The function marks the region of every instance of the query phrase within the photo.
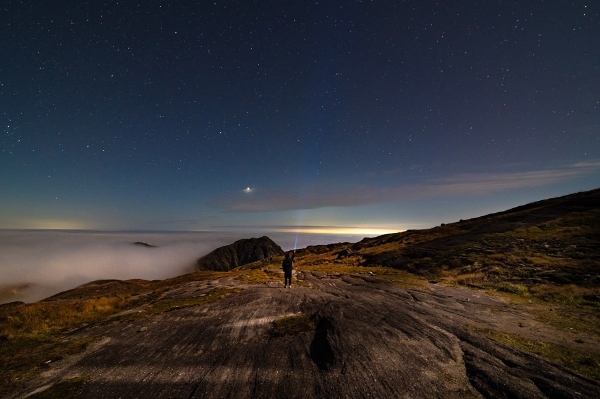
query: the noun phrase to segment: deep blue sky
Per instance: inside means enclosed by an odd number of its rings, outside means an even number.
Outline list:
[[[293,1],[143,1],[64,1],[60,2],[4,0],[0,6],[0,228],[59,228],[133,230],[265,230],[300,226],[376,228],[394,230],[428,226],[498,211],[539,199],[600,187],[600,2],[594,1]]]

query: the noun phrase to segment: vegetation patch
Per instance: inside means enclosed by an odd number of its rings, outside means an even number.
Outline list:
[[[529,291],[527,287],[523,285],[514,284],[508,283],[501,283],[497,288],[498,291],[522,296],[526,296],[529,295]]]
[[[544,301],[558,303],[569,306],[575,306],[585,308],[600,310],[600,288],[593,288],[583,287],[572,284],[564,285],[546,284],[531,287],[530,292],[536,297]]]
[[[108,315],[113,314],[124,309],[129,305],[128,300],[122,297],[101,297],[96,299],[80,300],[68,300],[46,301],[4,308],[0,308],[0,336],[7,340],[17,337],[21,338],[30,337],[38,337],[100,319]]]
[[[66,399],[77,398],[82,394],[86,384],[88,381],[88,377],[75,377],[57,383],[45,390],[30,396],[28,398],[37,399]]]
[[[571,369],[587,377],[600,381],[600,363],[593,355],[554,344],[535,340],[528,339],[519,335],[489,330],[478,330],[492,339],[498,341],[517,349],[536,354],[549,360]]]
[[[316,327],[316,319],[315,315],[299,314],[275,319],[272,323],[271,336],[276,337],[295,335],[309,331],[314,331]]]
[[[267,283],[273,281],[277,281],[283,278],[281,274],[277,271],[273,269],[265,268],[260,269],[256,268],[251,269],[245,269],[240,272],[241,273],[237,278],[239,281],[250,284],[256,284]]]
[[[597,311],[588,309],[560,308],[557,307],[553,308],[544,307],[546,309],[536,312],[536,318],[540,321],[548,324],[560,329],[594,335],[600,337],[600,317]]]
[[[81,353],[93,340],[93,338],[86,338],[78,340],[70,341],[62,339],[55,335],[47,335],[34,338],[29,337],[21,338],[14,338],[7,341],[3,341],[0,345],[0,362],[3,366],[0,370],[0,397],[4,397],[16,386],[23,380],[32,377],[52,363],[61,360],[66,356]]]
[[[520,295],[539,295],[532,288],[542,285],[575,286],[591,288],[599,288],[600,253],[597,243],[600,238],[600,210],[592,205],[598,196],[597,192],[543,201],[508,211],[430,229],[416,230],[366,239],[351,246],[352,253],[349,258],[362,259],[361,265],[378,265],[399,269],[449,285],[473,285],[503,291],[507,290]],[[572,299],[558,297],[559,302],[582,304],[599,301],[600,297],[592,292]]]

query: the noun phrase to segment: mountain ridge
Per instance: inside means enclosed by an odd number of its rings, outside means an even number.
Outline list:
[[[0,397],[23,397],[36,392],[49,396],[86,398],[143,396],[168,397],[234,398],[287,396],[299,398],[336,397],[491,398],[600,397],[600,342],[598,262],[598,189],[424,230],[416,230],[365,239],[357,243],[341,243],[309,247],[297,250],[292,289],[283,289],[280,255],[239,266],[229,271],[200,271],[164,280],[97,280],[33,304],[17,304],[0,309],[0,361],[8,366],[0,371]]]

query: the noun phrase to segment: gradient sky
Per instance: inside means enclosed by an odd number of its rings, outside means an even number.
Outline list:
[[[0,229],[39,228],[133,230],[293,230],[301,226],[317,231],[385,232],[424,227],[503,210],[532,201],[600,187],[600,2],[596,1],[283,1],[63,1],[59,2],[3,0],[0,9]]]

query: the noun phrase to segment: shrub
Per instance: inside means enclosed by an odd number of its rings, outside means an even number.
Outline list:
[[[523,296],[528,295],[529,291],[527,287],[522,285],[512,284],[508,283],[504,283],[497,288],[498,291],[503,292],[519,295]]]

